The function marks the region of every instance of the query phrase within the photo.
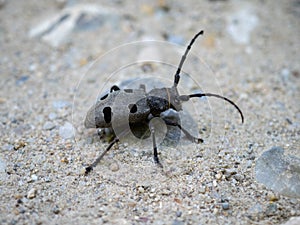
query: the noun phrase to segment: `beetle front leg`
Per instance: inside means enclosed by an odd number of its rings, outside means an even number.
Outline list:
[[[163,167],[159,160],[158,155],[156,141],[155,134],[155,130],[154,126],[151,125],[151,122],[149,126],[150,126],[151,135],[153,144],[153,153],[154,161],[159,167],[163,168]]]

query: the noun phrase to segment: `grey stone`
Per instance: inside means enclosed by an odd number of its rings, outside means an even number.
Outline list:
[[[43,129],[46,130],[51,130],[55,128],[55,124],[52,122],[48,121],[44,123],[46,124],[43,125]]]
[[[75,130],[72,124],[68,122],[67,121],[64,125],[59,128],[59,134],[61,138],[66,139],[70,139],[74,137],[75,135]]]
[[[284,150],[280,147],[272,147],[271,149],[266,151],[260,156],[256,162],[255,171],[257,181],[263,183],[267,187],[278,193],[291,197],[295,197],[300,198],[300,159],[294,156],[288,155],[284,155]]]

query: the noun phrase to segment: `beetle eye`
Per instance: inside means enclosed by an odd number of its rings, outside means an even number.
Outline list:
[[[111,109],[111,107],[105,107],[103,110],[104,115],[104,119],[106,123],[110,123],[111,121],[112,114]]]
[[[130,113],[136,113],[137,111],[137,105],[135,104],[129,104],[128,107],[130,111]]]

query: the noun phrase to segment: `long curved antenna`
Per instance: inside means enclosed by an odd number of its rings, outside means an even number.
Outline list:
[[[186,50],[183,56],[182,57],[176,72],[174,78],[174,82],[173,86],[176,87],[177,87],[178,84],[180,79],[180,74],[182,67],[187,55],[196,39],[198,38],[198,36],[203,34],[204,32],[202,29],[201,31],[197,33],[191,41],[187,48],[186,49]]]
[[[223,96],[217,94],[209,93],[195,93],[197,94],[185,95],[180,96],[180,99],[183,101],[188,101],[190,97],[191,98],[196,97],[200,97],[200,98],[205,96],[210,97],[214,97],[222,99],[228,102],[234,106],[238,111],[241,117],[242,121],[243,124],[244,122],[244,117],[242,112],[240,108],[231,100]]]

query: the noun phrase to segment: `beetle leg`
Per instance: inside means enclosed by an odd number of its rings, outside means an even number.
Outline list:
[[[103,153],[93,162],[90,166],[86,167],[85,171],[85,175],[86,175],[93,170],[94,167],[97,166],[97,165],[107,152],[111,149],[113,145],[119,141],[119,138],[115,137],[115,138],[109,145]]]
[[[154,126],[151,125],[151,122],[150,124],[150,128],[151,134],[153,145],[153,153],[154,161],[158,166],[162,168],[163,167],[159,160],[158,155],[156,141],[155,135],[155,131]]]
[[[200,144],[198,143],[202,143],[204,142],[203,139],[195,137],[182,127],[181,126],[181,125],[175,122],[167,121],[165,119],[166,125],[177,126],[185,135],[189,140],[195,143]]]
[[[178,124],[177,123],[177,127],[180,129],[181,129],[188,139],[195,143],[200,144],[198,143],[202,143],[204,142],[203,139],[195,137],[192,135],[186,130]]]

